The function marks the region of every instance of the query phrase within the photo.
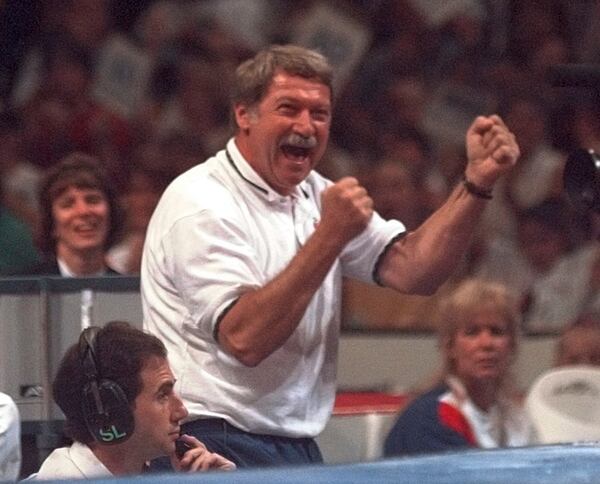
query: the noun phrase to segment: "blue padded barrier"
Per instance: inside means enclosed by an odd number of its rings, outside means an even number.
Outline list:
[[[164,474],[140,476],[134,478],[106,479],[79,482],[102,484],[128,483],[143,484],[207,483],[212,484],[225,483],[248,484],[252,483],[269,484],[362,484],[411,483],[446,484],[505,484],[509,483],[532,484],[575,484],[600,482],[600,443],[587,443],[490,450],[476,450],[384,460],[373,462],[342,465],[327,465],[302,467],[187,474]]]

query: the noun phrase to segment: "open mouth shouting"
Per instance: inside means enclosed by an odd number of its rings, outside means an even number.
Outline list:
[[[314,148],[317,146],[317,140],[315,136],[304,137],[295,133],[292,133],[283,139],[280,144],[280,148],[285,157],[297,163],[302,163],[309,161]]]

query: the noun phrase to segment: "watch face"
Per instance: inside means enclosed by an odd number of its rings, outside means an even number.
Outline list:
[[[571,153],[567,159],[563,175],[563,181],[564,187],[569,197],[575,208],[581,211],[586,211],[593,210],[600,213],[600,159],[596,153],[590,149],[578,149]]]

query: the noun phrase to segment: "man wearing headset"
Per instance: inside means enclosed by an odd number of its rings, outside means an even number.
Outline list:
[[[37,479],[94,478],[138,474],[144,471],[148,460],[161,456],[169,456],[174,469],[187,472],[212,469],[228,470],[235,468],[234,464],[220,455],[208,451],[204,445],[194,437],[180,434],[180,423],[188,413],[181,400],[173,389],[175,379],[170,368],[165,347],[159,339],[122,322],[112,322],[101,328],[92,327],[83,331],[79,341],[68,349],[61,362],[52,386],[53,398],[66,416],[65,434],[74,440],[72,446],[55,449],[42,464],[39,472],[30,477]]]

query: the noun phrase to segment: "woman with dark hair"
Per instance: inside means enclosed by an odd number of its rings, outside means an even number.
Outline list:
[[[441,377],[432,389],[413,400],[402,413],[386,439],[384,451],[386,456],[435,452],[471,447],[488,448],[522,446],[533,442],[533,429],[513,392],[510,368],[515,358],[518,343],[519,317],[517,300],[504,285],[476,279],[466,279],[445,300],[441,307],[442,323],[440,327],[439,341],[444,363]]]
[[[61,275],[65,277],[89,277],[118,274],[106,264],[106,252],[115,242],[122,226],[122,213],[113,185],[97,159],[82,153],[77,152],[69,155],[48,171],[42,182],[40,189],[40,202],[41,224],[39,245],[45,256],[44,262],[32,268],[26,274],[49,275]]]

